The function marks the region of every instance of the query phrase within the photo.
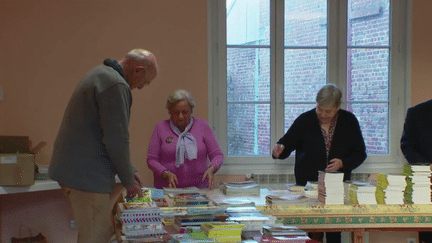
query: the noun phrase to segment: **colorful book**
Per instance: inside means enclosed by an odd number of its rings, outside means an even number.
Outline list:
[[[174,204],[175,205],[177,206],[180,205],[188,206],[193,205],[208,205],[210,202],[210,200],[205,194],[201,193],[181,193],[183,194],[178,194],[174,195],[174,200],[173,198]]]
[[[312,240],[307,236],[264,236],[264,235],[260,237],[254,237],[254,241],[255,240],[260,243],[305,243],[312,242]]]
[[[195,233],[176,234],[171,234],[171,239],[167,242],[172,243],[193,243],[212,242],[216,242],[215,240],[210,238],[203,232],[193,232]]]
[[[281,194],[272,194],[266,195],[266,202],[272,204],[303,204],[308,203],[309,199],[308,197],[304,195],[292,194],[287,191],[287,193]]]
[[[259,196],[260,194],[260,185],[256,183],[253,181],[244,181],[242,182],[237,182],[223,183],[221,187],[222,193],[228,196]]]
[[[306,236],[307,234],[306,232],[293,225],[265,225],[262,227],[262,231],[263,235],[268,236]]]

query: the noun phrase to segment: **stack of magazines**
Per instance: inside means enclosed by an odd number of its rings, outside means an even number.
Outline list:
[[[273,205],[294,204],[307,204],[309,201],[309,199],[303,191],[303,193],[291,192],[287,190],[273,190],[268,193],[265,198],[266,198],[266,202]]]
[[[430,165],[426,164],[405,164],[403,170],[403,174],[406,178],[406,187],[404,193],[404,197],[405,203],[410,204],[431,204],[432,192],[431,187],[432,189],[431,176],[432,172],[430,168]]]
[[[318,201],[324,204],[344,204],[344,182],[343,184],[344,173],[338,172],[333,172],[319,171],[318,180]]]
[[[406,188],[406,181],[404,175],[394,175],[380,173],[377,174],[376,189],[376,200],[378,204],[404,204],[404,192]]]
[[[176,206],[207,206],[210,202],[210,200],[205,194],[201,193],[181,193],[183,194],[178,194],[174,195],[173,199],[175,207]]]
[[[244,225],[233,222],[208,222],[210,223],[205,223],[201,225],[201,230],[210,238],[214,239],[218,242],[240,242],[241,240],[242,230],[244,227]]]
[[[299,229],[295,226],[287,225],[265,225],[262,229],[262,233],[263,233],[261,237],[255,237],[256,241],[261,242],[272,243],[272,242],[276,243],[289,242],[306,242],[310,239],[305,231]]]
[[[229,196],[260,196],[260,188],[259,184],[258,184],[253,181],[245,181],[241,182],[237,182],[223,183],[221,187],[222,192],[226,195]]]
[[[126,202],[124,203],[119,203],[117,211],[118,221],[119,223],[117,227],[120,231],[118,234],[122,240],[135,240],[139,239],[145,242],[162,242],[163,238],[169,234],[164,228],[160,214],[160,210],[154,202]]]
[[[293,225],[265,225],[262,227],[262,231],[263,235],[268,236],[306,236],[307,234],[306,232]]]
[[[178,233],[185,233],[196,232],[200,231],[201,227],[204,223],[213,222],[220,222],[221,220],[222,219],[211,214],[206,214],[208,215],[181,215],[175,216],[174,224],[173,225],[175,229]]]
[[[351,181],[347,181],[349,182],[344,182],[345,192],[345,204],[377,204],[376,197],[375,199],[376,186],[373,185],[367,182]]]

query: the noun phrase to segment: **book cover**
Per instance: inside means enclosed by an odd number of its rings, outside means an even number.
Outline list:
[[[200,189],[196,187],[177,188],[172,188],[164,187],[163,190],[165,194],[171,194],[173,195],[185,193],[199,193],[200,191]]]
[[[263,235],[268,236],[306,236],[307,234],[306,232],[300,229],[295,226],[291,225],[281,225],[277,226],[273,225],[274,226],[265,225],[262,227],[263,231]]]
[[[266,202],[270,203],[271,204],[304,204],[308,202],[309,200],[309,198],[308,197],[304,195],[300,195],[292,194],[286,193],[288,194],[281,194],[277,195],[273,194],[266,195]]]
[[[151,201],[149,202],[132,202],[120,203],[118,204],[118,208],[120,211],[121,212],[130,211],[128,212],[137,211],[141,211],[145,209],[153,209],[158,208],[157,204],[155,202]]]
[[[234,222],[208,222],[201,225],[206,229],[210,230],[217,229],[239,229],[244,228],[244,225]]]
[[[237,197],[233,198],[227,198],[220,200],[214,200],[213,202],[216,206],[225,207],[240,207],[255,206],[255,202],[247,198],[240,197]]]
[[[263,236],[259,237],[254,237],[254,239],[260,243],[306,243],[311,241],[311,239],[309,237],[305,236],[288,236],[284,237],[276,236]]]
[[[174,195],[174,205],[179,206],[179,205],[190,206],[206,206],[210,203],[210,199],[204,194],[200,193],[181,193],[183,194],[178,194]]]

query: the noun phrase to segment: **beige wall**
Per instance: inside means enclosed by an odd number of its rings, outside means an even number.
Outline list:
[[[133,91],[133,101],[130,128],[131,156],[147,186],[154,182],[146,164],[146,155],[149,138],[157,121],[168,118],[165,103],[167,96],[173,91],[179,88],[189,89],[197,102],[195,116],[207,119],[208,96],[207,87],[207,11],[206,0],[165,0],[161,1],[147,0],[136,0],[116,1],[112,0],[74,1],[61,1],[53,0],[31,1],[18,1],[3,1],[0,6],[0,83],[4,88],[4,100],[0,102],[0,135],[28,135],[35,145],[41,141],[46,141],[48,145],[37,159],[39,164],[49,164],[53,144],[65,107],[76,84],[87,71],[102,62],[105,57],[120,59],[130,50],[137,47],[145,48],[155,53],[159,60],[160,74],[151,85],[140,91]]]
[[[411,104],[414,105],[432,98],[432,32],[428,30],[432,24],[432,16],[429,11],[432,7],[432,1],[423,1],[413,0],[412,28],[412,42],[411,46],[412,50],[411,55],[412,60],[411,65]]]
[[[41,164],[49,164],[53,143],[66,105],[70,95],[79,79],[91,68],[107,57],[119,59],[129,50],[136,47],[147,48],[158,56],[160,64],[160,74],[153,84],[141,91],[133,91],[133,102],[130,132],[132,158],[147,185],[152,184],[152,176],[145,163],[148,141],[153,128],[157,121],[168,118],[164,105],[166,97],[174,90],[180,88],[190,89],[197,102],[196,116],[207,119],[208,115],[207,52],[207,6],[205,0],[129,0],[117,1],[113,0],[71,1],[45,0],[34,1],[18,0],[0,0],[0,85],[4,87],[4,100],[0,102],[0,135],[29,135],[34,144],[44,140],[49,144],[36,161]],[[432,1],[417,1],[413,2],[411,104],[416,104],[432,97],[432,67],[432,34],[427,29],[432,23],[432,16],[429,12],[432,6]],[[25,218],[46,202],[38,203],[37,194],[31,199],[22,196],[12,197],[17,200],[21,199],[28,202],[11,206],[10,197],[0,197],[0,207],[8,211],[1,214],[7,221],[2,222],[1,232],[3,242],[8,242],[12,235],[17,235],[17,225],[24,222],[47,235],[50,242],[63,242],[61,236],[71,234],[68,228],[71,212],[64,208],[65,202],[57,202],[61,196],[56,197],[57,208],[45,206],[46,214],[54,219],[45,223],[43,227],[33,217]],[[14,212],[20,211],[20,218],[15,217]],[[54,227],[57,232],[50,232]]]
[[[147,186],[151,186],[153,182],[152,175],[146,164],[146,156],[149,139],[155,124],[160,120],[169,118],[164,104],[168,95],[176,89],[183,88],[190,90],[197,102],[195,115],[204,119],[208,118],[207,65],[207,4],[205,0],[113,0],[69,1],[47,0],[30,1],[24,0],[0,0],[0,84],[4,89],[4,100],[0,102],[0,135],[28,135],[35,145],[41,141],[46,141],[48,145],[37,159],[39,164],[49,164],[53,144],[65,107],[76,84],[87,71],[102,62],[105,57],[120,59],[131,49],[138,47],[145,48],[153,52],[159,58],[160,74],[151,85],[140,91],[133,91],[133,101],[130,128],[131,156]],[[9,242],[12,235],[17,236],[17,226],[23,221],[48,235],[50,242],[62,242],[63,233],[47,232],[48,227],[63,232],[68,232],[69,220],[56,221],[46,228],[30,218],[15,217],[14,212],[20,211],[30,213],[46,202],[38,203],[34,194],[36,202],[18,204],[14,210],[9,197],[0,197],[0,208],[4,209],[1,214],[7,221],[1,222],[0,231],[4,242]],[[42,207],[48,215],[57,218],[70,218],[70,211],[64,212],[55,208]]]

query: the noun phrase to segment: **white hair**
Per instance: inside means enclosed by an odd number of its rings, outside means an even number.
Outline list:
[[[336,85],[332,84],[328,84],[324,86],[318,91],[316,98],[316,103],[320,106],[327,106],[332,105],[330,106],[338,107],[341,105],[341,101],[342,93],[341,91]]]
[[[192,111],[195,106],[195,102],[192,96],[189,91],[182,89],[180,89],[175,91],[167,98],[166,108],[169,110],[171,106],[182,100],[187,100],[191,108]]]

